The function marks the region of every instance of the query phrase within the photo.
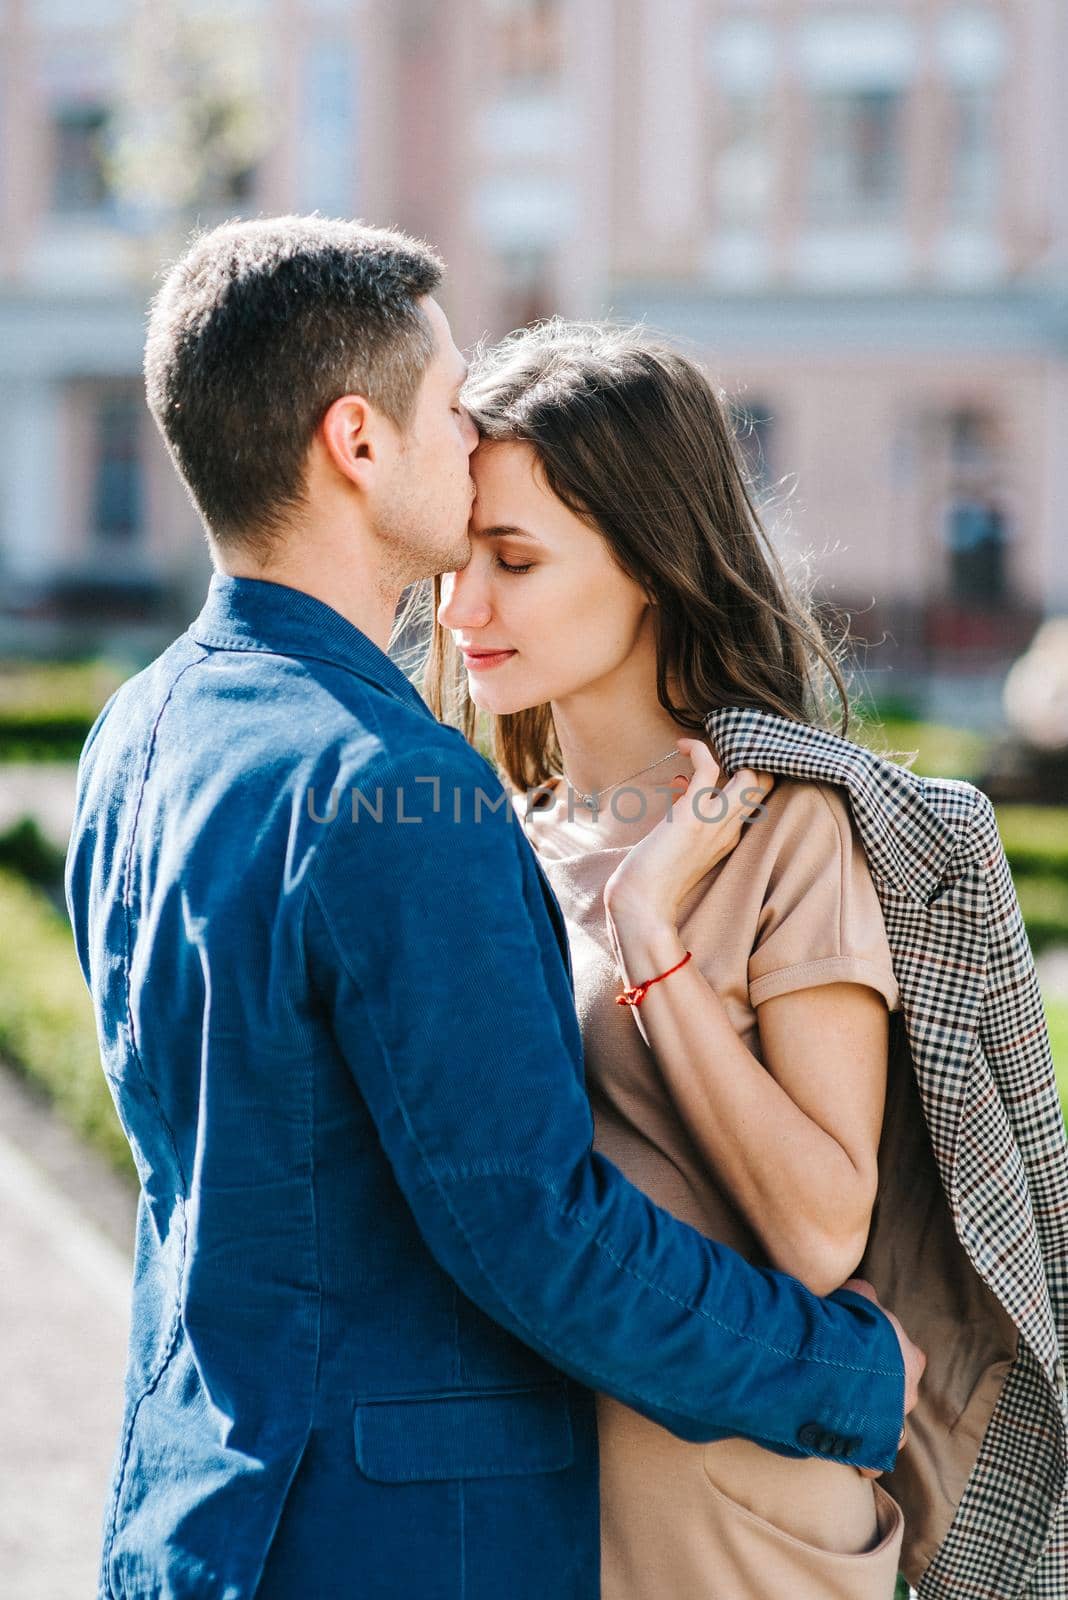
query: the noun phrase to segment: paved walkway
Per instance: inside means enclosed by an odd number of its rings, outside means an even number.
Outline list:
[[[121,1395],[127,1333],[133,1194],[78,1143],[5,1068],[0,1068],[0,1370],[4,1374],[0,1404],[0,1595],[5,1600],[91,1600],[96,1593],[101,1521],[121,1415]]]

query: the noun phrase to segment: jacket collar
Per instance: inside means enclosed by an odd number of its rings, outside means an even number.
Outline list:
[[[431,710],[402,671],[371,639],[330,606],[303,591],[273,582],[213,573],[203,609],[186,631],[198,643],[212,648],[249,651],[324,659],[337,663],[404,703],[432,718]]]
[[[926,904],[941,883],[946,865],[959,840],[956,832],[924,798],[922,779],[887,759],[827,730],[754,708],[725,705],[708,712],[703,720],[722,767],[731,774],[743,765],[797,778],[840,785],[848,791],[864,848],[874,869],[904,894]]]

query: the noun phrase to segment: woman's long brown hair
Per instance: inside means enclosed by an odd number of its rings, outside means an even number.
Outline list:
[[[553,319],[510,335],[494,347],[477,351],[462,399],[485,439],[531,445],[551,492],[605,538],[614,560],[654,601],[658,701],[679,724],[703,733],[703,713],[724,705],[751,706],[830,728],[830,684],[841,701],[841,736],[849,732],[850,702],[837,659],[845,642],[829,643],[804,588],[788,576],[758,514],[725,404],[696,364],[639,328]],[[517,791],[526,792],[560,772],[561,759],[549,703],[489,718],[492,759]],[[437,717],[460,728],[472,744],[479,743],[480,713],[468,696],[462,658],[436,614],[441,596],[441,577],[432,580],[434,616],[422,692]],[[419,596],[412,596],[407,618],[418,608]]]

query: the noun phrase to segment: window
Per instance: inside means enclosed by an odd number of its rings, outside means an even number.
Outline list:
[[[772,101],[764,90],[731,92],[724,101],[722,126],[723,134],[714,162],[716,197],[720,222],[727,227],[759,222],[765,218],[772,202],[774,179],[772,139]]]
[[[995,451],[994,429],[990,418],[982,411],[971,409],[961,409],[950,414],[948,421],[949,455],[952,467],[958,473],[990,472]]]
[[[302,127],[298,146],[300,206],[306,211],[319,210],[327,215],[346,215],[355,212],[359,161],[356,132],[356,64],[350,44],[342,37],[318,40],[310,46],[304,64]]]
[[[951,223],[980,224],[990,221],[996,205],[999,182],[999,98],[1008,54],[1004,20],[993,7],[967,5],[950,8],[937,22],[935,30],[936,62],[947,89],[949,114],[946,132],[946,220]]]
[[[817,94],[814,102],[813,155],[811,174],[811,210],[816,221],[863,221],[891,216],[902,203],[904,183],[902,132],[903,93],[898,89],[870,87],[846,91],[830,90]]]
[[[117,391],[101,396],[94,421],[91,492],[92,529],[98,541],[112,546],[133,544],[140,537],[143,524],[143,495],[141,441],[143,410],[139,391]]]
[[[501,298],[503,327],[516,328],[550,317],[555,309],[549,256],[545,250],[531,248],[505,251],[501,258],[504,279]]]
[[[981,411],[961,409],[948,418],[949,491],[945,508],[944,540],[948,561],[948,587],[951,600],[970,607],[990,609],[1010,599],[1006,571],[1006,549],[1008,533],[1001,480],[1001,451],[993,418]]]
[[[946,537],[950,562],[949,585],[952,598],[957,602],[989,607],[999,604],[1007,598],[1005,563],[1006,532],[1004,514],[1000,507],[984,499],[956,498],[950,502],[947,514]]]
[[[712,187],[718,223],[729,229],[742,229],[765,220],[773,202],[775,178],[775,110],[779,102],[776,84],[782,37],[765,19],[732,15],[711,28],[706,36],[705,65],[710,100],[714,110],[711,125],[715,142],[711,150]]]
[[[128,6],[122,0],[30,0],[27,5],[24,0],[24,10],[35,31],[77,29],[93,27],[121,26]]]
[[[537,82],[556,77],[563,64],[562,0],[490,0],[486,10],[496,32],[498,57],[502,74],[508,80]]]
[[[89,103],[59,106],[53,114],[53,153],[52,210],[62,214],[94,213],[106,208],[110,198],[110,189],[106,172],[104,143],[109,121],[108,111],[103,105]]]
[[[992,91],[984,87],[956,86],[950,92],[950,150],[948,168],[949,196],[949,213],[951,220],[973,222],[989,220],[994,207],[997,185],[996,99]]]

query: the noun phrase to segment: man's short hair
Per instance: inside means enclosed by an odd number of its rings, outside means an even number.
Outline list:
[[[287,517],[304,502],[306,456],[315,429],[334,400],[350,391],[364,396],[402,429],[407,427],[434,344],[433,331],[416,300],[438,288],[444,265],[430,246],[394,231],[311,215],[231,221],[195,237],[186,253],[170,268],[152,305],[144,365],[148,405],[209,533],[218,543],[265,552]]]

